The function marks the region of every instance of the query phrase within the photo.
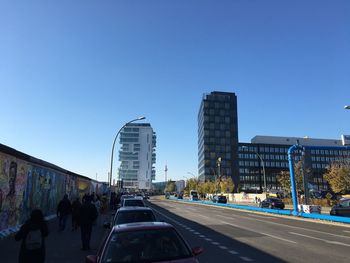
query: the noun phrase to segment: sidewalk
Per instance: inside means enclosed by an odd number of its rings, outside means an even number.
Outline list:
[[[80,229],[74,232],[71,231],[71,217],[67,221],[67,225],[65,231],[59,232],[58,229],[58,220],[54,219],[48,222],[49,230],[49,234],[45,241],[46,247],[46,263],[55,263],[62,262],[66,263],[81,262],[85,262],[85,256],[92,254],[96,254],[101,242],[107,231],[101,225],[93,227],[93,230],[91,238],[91,251],[82,251],[81,248]],[[13,236],[11,236],[0,240],[0,247],[1,263],[13,263],[18,262],[18,256],[21,242],[16,242]]]

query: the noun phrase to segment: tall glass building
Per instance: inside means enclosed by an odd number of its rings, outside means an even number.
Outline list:
[[[119,178],[122,182],[123,188],[145,190],[149,190],[152,186],[152,182],[155,178],[155,169],[154,165],[156,161],[156,155],[155,151],[156,145],[156,135],[149,123],[132,123],[124,127],[120,134],[120,143],[122,146],[119,152],[119,161],[121,162],[119,170]]]
[[[237,106],[237,96],[233,93],[215,91],[208,94],[204,94],[200,107],[198,115],[198,173],[200,181],[213,180],[220,176],[231,176],[236,186],[239,182],[238,153],[238,129]]]

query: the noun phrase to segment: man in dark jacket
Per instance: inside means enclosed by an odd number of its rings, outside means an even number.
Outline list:
[[[82,250],[90,250],[90,243],[92,228],[92,226],[98,215],[98,213],[96,207],[91,202],[91,197],[87,197],[84,201],[82,206],[80,210],[80,222],[81,234],[82,246]]]
[[[24,223],[18,232],[16,233],[15,238],[16,241],[22,240],[19,256],[19,263],[43,263],[45,260],[45,246],[44,239],[48,234],[48,228],[42,212],[41,210],[35,208],[32,212],[28,221]]]
[[[59,219],[59,230],[62,231],[65,229],[66,222],[68,217],[71,212],[71,203],[68,198],[68,196],[69,195],[65,194],[63,199],[59,202],[57,209],[57,216]]]

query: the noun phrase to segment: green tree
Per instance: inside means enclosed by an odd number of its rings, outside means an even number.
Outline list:
[[[166,187],[165,188],[165,192],[175,192],[176,188],[176,186],[175,181],[173,181],[169,180],[167,183]]]
[[[296,181],[297,192],[301,193],[302,192],[304,191],[303,182],[303,176],[302,163],[303,162],[299,161],[294,164],[294,169]],[[291,188],[290,173],[289,171],[281,171],[281,173],[277,176],[277,180],[280,185],[284,191],[289,192],[291,192]]]
[[[219,182],[220,190],[221,192],[226,193],[233,193],[234,189],[234,185],[233,181],[231,177],[225,177],[220,179],[222,180]]]
[[[347,163],[336,162],[331,164],[324,175],[325,180],[328,182],[332,190],[336,193],[345,194],[349,192],[350,190],[350,165]]]

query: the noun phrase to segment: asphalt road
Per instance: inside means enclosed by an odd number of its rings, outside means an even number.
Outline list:
[[[228,262],[349,262],[350,256],[350,227],[321,223],[314,221],[297,220],[284,217],[278,217],[267,214],[245,212],[237,210],[189,203],[185,203],[157,198],[152,198],[149,205],[155,210],[159,218],[174,225],[186,239],[191,247],[200,246],[204,248],[204,252],[198,257],[201,262],[215,263]]]

